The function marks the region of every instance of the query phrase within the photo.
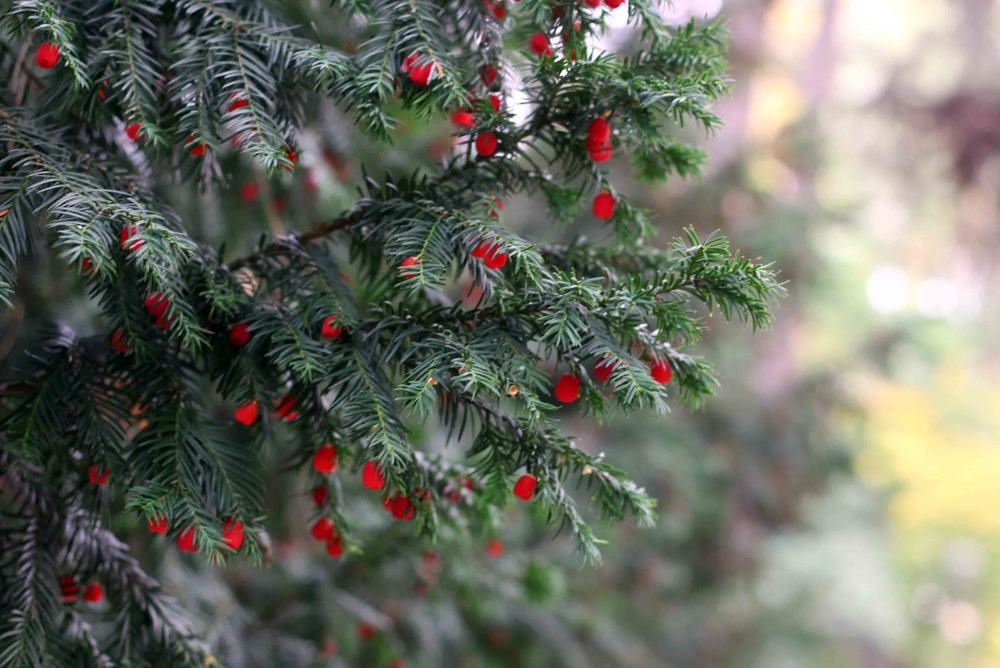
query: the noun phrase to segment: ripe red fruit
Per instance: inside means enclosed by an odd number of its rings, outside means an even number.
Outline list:
[[[88,477],[91,483],[101,486],[106,484],[109,471],[108,469],[102,469],[96,464],[92,464],[89,468],[88,473]]]
[[[321,485],[314,488],[311,494],[314,505],[318,506],[322,506],[325,502],[327,495],[327,488]]]
[[[240,198],[249,203],[258,197],[259,189],[255,182],[246,182],[241,187],[239,192]]]
[[[592,207],[593,214],[596,218],[604,220],[610,219],[613,215],[615,206],[615,201],[610,192],[604,191],[595,196]]]
[[[461,127],[469,128],[474,127],[475,123],[473,114],[463,108],[450,113],[450,118],[452,122]]]
[[[564,403],[570,403],[576,400],[579,395],[579,386],[580,382],[578,376],[568,373],[566,373],[559,378],[555,387],[554,394],[556,399]]]
[[[177,545],[180,550],[194,553],[198,551],[199,547],[195,543],[195,527],[191,526],[181,530],[177,538]]]
[[[241,108],[246,107],[249,103],[248,99],[244,98],[238,98],[232,102],[228,108],[228,112],[232,113]],[[237,97],[237,93],[233,93],[229,99],[232,100]]]
[[[93,274],[95,270],[94,262],[88,257],[83,257],[81,264],[81,270],[83,274],[89,276]]]
[[[506,5],[502,2],[497,2],[492,5],[491,10],[493,15],[498,21],[502,21],[506,15]]]
[[[588,150],[591,160],[595,162],[603,162],[608,160],[612,155],[612,146],[610,138],[598,145],[596,144],[588,144]]]
[[[343,548],[340,536],[336,534],[332,534],[326,541],[326,550],[329,556],[336,558],[341,556]]]
[[[293,409],[299,397],[287,394],[283,396],[275,410],[276,414],[288,421],[292,421],[297,417],[298,413]]]
[[[204,156],[205,148],[204,144],[198,144],[189,150],[190,155],[200,156]],[[186,144],[191,144],[194,140],[194,134],[189,134],[186,141]]]
[[[489,241],[482,240],[480,237],[481,240],[477,244],[471,253],[471,256],[477,258],[481,259],[485,257],[487,253],[490,249],[492,245]]]
[[[121,247],[127,251],[134,251],[142,247],[144,243],[138,236],[138,228],[136,224],[125,225],[121,230],[119,237]]]
[[[485,132],[476,136],[475,141],[475,147],[478,155],[485,157],[492,156],[497,147],[497,138],[494,132]]]
[[[242,544],[244,539],[244,528],[241,522],[230,518],[225,521],[223,525],[222,540],[223,544],[234,550],[238,550]]]
[[[376,490],[381,489],[385,482],[383,473],[373,461],[369,461],[364,464],[362,472],[362,481],[365,488]]]
[[[416,85],[421,87],[426,86],[430,78],[433,68],[433,62],[426,62],[428,63],[412,65],[409,70],[409,76],[411,81]]]
[[[592,147],[598,147],[610,137],[611,129],[606,120],[603,116],[599,116],[591,121],[588,125],[587,136],[588,151]]]
[[[601,0],[584,0],[585,4],[592,8],[596,8],[600,6],[601,2]]]
[[[336,338],[342,335],[343,328],[334,324],[338,316],[333,315],[325,317],[321,327],[321,336],[324,338]]]
[[[370,639],[374,636],[376,631],[375,627],[371,624],[367,622],[362,622],[358,624],[358,634],[361,639],[365,640]]]
[[[248,324],[244,322],[240,322],[231,326],[229,334],[229,338],[232,345],[237,347],[241,347],[247,343],[250,337],[250,333]]]
[[[141,127],[140,123],[135,123],[130,125],[126,129],[126,133],[129,138],[134,141],[138,141],[144,137],[140,133]]]
[[[491,269],[498,269],[504,266],[507,260],[507,254],[500,249],[500,243],[498,242],[489,250],[485,257],[485,265]]]
[[[533,498],[537,484],[537,480],[535,476],[530,474],[523,474],[516,482],[513,488],[514,495],[523,500],[527,501]]]
[[[500,557],[503,553],[503,543],[498,539],[492,539],[487,543],[486,550],[487,557],[494,558]]]
[[[313,466],[316,471],[323,473],[330,473],[336,468],[336,450],[330,443],[325,443],[314,453]]]
[[[605,3],[609,8],[614,9],[621,5],[624,0],[604,0]]]
[[[252,400],[244,403],[239,406],[234,413],[234,417],[237,422],[246,426],[250,425],[257,419],[258,409],[257,401]]]
[[[481,77],[485,86],[488,88],[496,81],[498,74],[496,69],[491,65],[483,65],[480,69]]]
[[[552,51],[549,40],[546,34],[542,32],[536,32],[529,38],[529,48],[536,56],[551,56],[553,52]]]
[[[160,292],[149,294],[144,301],[144,305],[149,314],[156,317],[162,316],[166,310],[169,304],[169,300]]]
[[[102,597],[102,589],[100,585],[96,583],[90,583],[84,588],[82,596],[83,600],[90,603],[95,603],[100,601]]]
[[[38,66],[43,69],[49,69],[55,66],[59,58],[59,49],[57,45],[48,42],[44,42],[37,48],[35,56],[35,61]]]
[[[656,359],[650,368],[650,375],[655,381],[661,384],[666,384],[672,379],[672,370],[665,360],[661,359]]]
[[[416,257],[412,256],[404,259],[400,266],[402,268],[419,266],[420,260]],[[404,271],[402,275],[407,279],[411,279],[415,277],[417,273],[408,272]]]
[[[325,517],[321,517],[315,521],[310,530],[310,534],[315,540],[320,541],[326,540],[333,535],[334,528],[334,524],[332,520]]]
[[[290,166],[284,167],[285,171],[292,171],[297,162],[298,155],[294,148],[286,145],[285,149],[285,155],[291,164]]]
[[[614,360],[606,359],[608,360],[600,360],[595,364],[593,372],[596,379],[602,382],[606,382],[610,377],[616,365]]]
[[[488,99],[492,108],[494,112],[499,112],[501,105],[501,98],[499,94],[489,94]]]
[[[114,350],[118,352],[127,352],[129,348],[126,341],[126,335],[122,328],[118,328],[113,333],[111,339],[111,344]]]
[[[414,515],[414,507],[407,496],[397,496],[392,499],[390,510],[393,516],[398,519],[406,521],[411,520]]]
[[[62,601],[67,603],[75,601],[79,591],[79,585],[72,575],[67,575],[59,581]]]
[[[153,533],[162,534],[166,533],[168,529],[168,524],[166,516],[161,514],[161,515],[149,518],[147,525],[149,531]]]

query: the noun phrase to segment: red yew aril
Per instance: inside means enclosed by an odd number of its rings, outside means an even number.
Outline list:
[[[554,394],[556,399],[564,403],[570,403],[576,400],[579,396],[579,388],[580,380],[575,374],[566,373],[559,378],[555,387]]]
[[[602,382],[606,382],[611,376],[616,365],[616,361],[609,359],[599,361],[595,364],[593,372],[596,379]]]
[[[44,42],[36,49],[35,61],[38,66],[43,69],[50,69],[55,66],[59,58],[59,49],[57,45],[49,42]]]
[[[61,598],[63,602],[67,603],[75,601],[79,592],[79,585],[76,580],[72,575],[67,575],[59,581]]]
[[[333,534],[326,540],[326,550],[329,556],[334,557],[340,557],[342,554],[343,548],[341,539],[339,535]]]
[[[138,226],[134,224],[123,226],[119,236],[121,247],[127,251],[136,251],[144,245],[144,241],[138,237]]]
[[[610,138],[598,145],[596,144],[588,144],[588,150],[591,160],[595,162],[604,162],[611,158],[612,154],[612,146]]]
[[[336,468],[336,450],[331,444],[325,443],[314,453],[313,466],[316,471],[323,473],[330,473]]]
[[[498,76],[497,70],[492,65],[483,65],[480,69],[480,74],[484,84],[488,89],[495,82]]]
[[[507,254],[501,250],[500,242],[498,242],[488,251],[484,259],[485,265],[491,269],[498,269],[504,266],[507,260]]]
[[[159,292],[149,294],[145,299],[144,305],[148,313],[153,316],[156,317],[162,316],[166,310],[169,304],[169,299]]]
[[[487,157],[493,155],[496,150],[498,142],[495,133],[490,131],[477,135],[475,139],[475,146],[478,156]]]
[[[486,550],[487,556],[491,558],[497,558],[503,555],[503,543],[498,539],[492,539],[487,543]]]
[[[129,138],[134,141],[138,141],[144,137],[140,134],[141,128],[141,123],[135,123],[130,125],[126,129],[126,133]]]
[[[414,515],[414,507],[407,496],[397,496],[392,499],[390,510],[393,516],[398,519],[406,521],[411,520]]]
[[[420,260],[417,257],[411,256],[403,260],[400,266],[401,270],[410,267],[415,267],[420,264]],[[402,274],[406,279],[411,279],[417,276],[417,274],[412,272],[403,271]]]
[[[150,532],[158,534],[165,534],[168,529],[168,524],[166,516],[161,514],[157,516],[149,518],[147,523],[147,527]]]
[[[321,506],[325,503],[327,496],[327,488],[321,485],[314,488],[312,491],[311,495],[313,503],[317,506]]]
[[[292,421],[297,417],[298,413],[293,409],[298,399],[298,396],[287,394],[283,396],[275,410],[276,414],[288,421]]]
[[[230,327],[229,335],[229,339],[232,345],[236,347],[241,347],[247,343],[250,337],[249,325],[245,322],[241,322],[235,324]]]
[[[588,151],[593,147],[598,147],[610,137],[611,129],[606,120],[603,116],[599,116],[591,121],[588,125],[587,134],[587,139]]]
[[[531,52],[538,56],[551,56],[553,52],[552,51],[549,40],[546,34],[542,32],[536,32],[529,38],[529,48]]]
[[[334,524],[332,520],[325,517],[321,517],[315,521],[310,530],[310,534],[316,541],[325,541],[333,535],[334,528]]]
[[[90,583],[84,588],[82,596],[83,600],[90,603],[96,603],[100,601],[103,593],[100,585],[96,583]]]
[[[474,127],[475,123],[473,114],[464,109],[460,109],[449,114],[452,122],[461,127],[469,128]]]
[[[93,464],[89,467],[88,476],[90,482],[99,486],[103,486],[107,483],[107,479],[109,472],[107,468],[102,469],[97,464]]]
[[[537,480],[535,476],[530,474],[523,474],[516,482],[513,488],[514,495],[523,500],[527,501],[533,498],[537,484]]]
[[[195,543],[195,527],[191,526],[184,529],[178,534],[177,545],[180,550],[194,553],[198,551],[199,547]]]
[[[203,156],[205,151],[205,145],[200,143],[189,149],[189,154],[197,156]],[[189,145],[193,143],[195,138],[193,134],[189,134],[185,143]]]
[[[239,406],[234,413],[234,417],[236,421],[245,426],[249,426],[257,419],[258,411],[258,406],[257,401],[252,400],[244,403]]]
[[[610,9],[614,9],[618,7],[622,4],[624,0],[604,0],[604,2]]]
[[[614,198],[610,192],[604,191],[595,196],[592,207],[592,213],[596,218],[604,220],[610,219],[613,215],[615,206],[615,202]]]
[[[113,333],[111,339],[111,344],[114,350],[118,352],[126,352],[130,349],[127,344],[127,336],[122,328],[118,328]]]
[[[259,189],[256,183],[252,182],[246,182],[241,187],[239,193],[240,197],[246,202],[252,202],[258,195]]]
[[[666,360],[660,359],[656,359],[650,368],[650,375],[655,381],[661,384],[666,384],[672,379],[672,371]]]
[[[240,521],[230,518],[225,521],[223,525],[222,539],[222,543],[235,551],[239,549],[243,542],[244,538],[244,529],[243,525]]]
[[[328,339],[340,337],[343,332],[343,328],[335,324],[337,317],[338,316],[332,315],[325,317],[321,327],[321,336]]]
[[[373,461],[369,461],[364,464],[362,472],[362,478],[363,486],[369,489],[377,490],[383,488],[385,481],[383,473]]]

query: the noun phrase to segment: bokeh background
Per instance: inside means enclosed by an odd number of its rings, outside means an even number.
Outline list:
[[[604,452],[659,498],[660,521],[654,529],[600,526],[607,543],[601,567],[583,566],[570,541],[527,519],[522,506],[498,518],[493,533],[443,542],[429,551],[377,508],[359,514],[370,537],[364,556],[333,564],[307,537],[310,481],[304,478],[271,488],[268,531],[275,542],[270,568],[209,569],[154,541],[138,526],[117,526],[139,556],[192,611],[228,666],[388,666],[399,656],[410,666],[823,668],[828,667],[1000,668],[1000,318],[995,295],[1000,289],[1000,1],[981,0],[672,0],[676,22],[722,16],[731,28],[732,95],[717,107],[727,126],[712,136],[689,135],[710,154],[701,180],[673,180],[652,190],[629,182],[625,162],[614,185],[660,219],[663,244],[692,224],[702,235],[718,228],[745,254],[775,262],[788,284],[772,330],[751,337],[740,324],[713,319],[700,352],[717,363],[722,386],[700,411],[677,406],[665,419],[618,417],[599,427],[568,412],[564,422],[583,448]],[[392,149],[366,143],[332,105],[318,106],[319,125],[302,136],[301,170],[243,202],[240,186],[176,204],[189,220],[199,220],[201,237],[222,239],[233,210],[261,232],[278,231],[342,211],[354,198],[362,171],[429,169],[453,148],[447,120],[401,126]],[[504,221],[536,239],[572,234],[543,219],[535,202],[505,201]],[[304,25],[324,19],[320,8],[279,2]],[[605,47],[629,51],[635,36],[621,26],[607,34]],[[350,40],[350,27],[320,24],[320,31]],[[444,442],[431,424],[422,434],[431,449]],[[358,624],[373,624],[377,639],[359,639]]]

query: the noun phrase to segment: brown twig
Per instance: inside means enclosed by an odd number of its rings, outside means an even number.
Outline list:
[[[362,210],[356,210],[346,215],[292,237],[297,240],[300,245],[304,245],[327,236],[361,219]],[[283,243],[273,242],[254,253],[234,260],[225,265],[230,271],[234,271],[259,260],[264,256],[287,246]]]

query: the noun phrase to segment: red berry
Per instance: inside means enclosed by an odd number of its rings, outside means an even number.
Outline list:
[[[507,253],[500,251],[500,244],[498,241],[490,250],[485,257],[485,265],[491,269],[498,269],[504,266],[507,260]]]
[[[596,379],[602,382],[606,382],[610,377],[616,365],[616,361],[609,359],[597,361],[594,367],[594,375]]]
[[[112,333],[111,342],[113,349],[119,352],[127,352],[129,348],[126,341],[126,335],[122,328],[118,328]]]
[[[190,155],[200,156],[204,156],[205,148],[204,144],[198,144],[189,150]],[[189,134],[186,141],[186,144],[191,144],[194,140],[194,134]]]
[[[57,45],[49,42],[43,42],[36,51],[35,58],[36,64],[43,69],[49,69],[55,66],[59,58],[59,49]]]
[[[665,360],[661,359],[656,359],[650,368],[650,375],[655,381],[661,384],[666,384],[672,379],[672,370]]]
[[[385,482],[383,473],[381,471],[373,461],[369,461],[364,464],[362,472],[362,478],[363,486],[369,489],[377,490],[382,488]]]
[[[488,241],[480,240],[475,247],[471,253],[471,256],[480,259],[485,258],[487,253],[493,245]]]
[[[276,414],[288,421],[292,421],[297,417],[298,413],[293,409],[299,397],[288,394],[283,396],[275,410]]]
[[[599,144],[588,144],[588,150],[591,160],[595,162],[603,162],[608,160],[612,155],[612,146],[610,138]]]
[[[600,6],[601,2],[601,0],[584,0],[585,4],[592,8],[596,8]]]
[[[140,133],[141,127],[140,123],[135,123],[130,125],[126,129],[126,133],[129,138],[134,141],[138,141],[144,137]]]
[[[492,5],[491,10],[493,15],[498,21],[502,21],[506,15],[506,5],[502,2],[498,2]]]
[[[291,146],[285,146],[285,155],[291,165],[284,168],[287,171],[292,171],[292,170],[297,162],[298,156],[297,152]]]
[[[238,550],[242,544],[244,539],[244,529],[243,525],[240,521],[230,518],[225,521],[223,525],[222,540],[223,544],[234,550]]]
[[[488,88],[496,81],[498,74],[496,69],[490,65],[483,65],[480,69],[480,74],[485,86]]]
[[[621,5],[624,0],[604,0],[605,3],[609,8],[614,9]]]
[[[150,315],[158,317],[163,315],[169,304],[169,299],[163,296],[162,292],[157,292],[147,296],[144,301],[144,306]]]
[[[242,347],[248,342],[250,335],[248,324],[244,322],[240,322],[231,326],[229,334],[229,338],[232,345],[238,347]]]
[[[411,256],[404,259],[400,266],[401,268],[414,267],[419,265],[420,261],[417,257]],[[404,271],[402,274],[406,279],[410,279],[414,278],[418,274]]]
[[[322,485],[314,488],[311,494],[314,505],[318,506],[322,506],[325,502],[327,495],[327,488]]]
[[[426,62],[428,63],[411,66],[409,73],[410,80],[416,85],[421,87],[426,86],[430,78],[433,68],[433,62]]]
[[[334,524],[332,520],[325,517],[321,517],[315,521],[310,530],[310,534],[315,540],[320,541],[326,540],[333,535],[334,528]]]
[[[249,202],[253,201],[258,196],[259,188],[255,182],[246,182],[241,187],[239,193],[240,196],[244,201]]]
[[[487,543],[486,550],[487,557],[495,558],[500,557],[503,553],[503,543],[498,539],[492,539]]]
[[[494,93],[489,95],[488,99],[492,108],[494,112],[499,112],[501,105],[501,99],[500,95]]]
[[[542,32],[536,32],[530,37],[529,44],[530,51],[538,56],[552,56],[552,51],[549,40],[546,34]]]
[[[81,270],[83,274],[89,276],[93,274],[95,270],[94,262],[88,257],[83,257],[81,264]]]
[[[537,480],[535,476],[530,474],[523,474],[516,482],[513,488],[514,495],[523,500],[527,501],[531,499],[534,495],[537,484]]]
[[[336,468],[336,451],[330,443],[325,443],[314,453],[313,466],[316,471],[323,473],[330,473]]]
[[[591,121],[588,126],[587,138],[588,150],[591,145],[599,146],[610,137],[611,129],[606,120],[603,116],[599,116]]]
[[[325,317],[321,327],[321,336],[324,338],[336,338],[342,335],[343,328],[336,325],[335,322],[338,316],[332,315]]]
[[[91,483],[101,486],[106,484],[109,471],[108,469],[102,469],[96,464],[92,464],[89,469],[88,473],[88,477]]]
[[[138,229],[137,225],[133,224],[124,226],[120,232],[119,238],[121,247],[127,251],[134,251],[142,247],[144,243],[138,236]]]
[[[258,409],[257,401],[252,400],[244,403],[239,406],[234,413],[234,417],[237,422],[246,426],[250,425],[257,419]]]
[[[414,507],[407,496],[397,496],[392,499],[390,510],[394,517],[401,520],[411,520],[414,515]]]
[[[82,596],[83,600],[90,603],[95,603],[100,601],[102,597],[102,589],[100,585],[96,583],[90,583],[84,588]]]
[[[326,541],[326,550],[329,556],[337,558],[341,556],[343,548],[340,536],[336,534],[332,534]]]
[[[559,378],[555,387],[554,394],[556,399],[564,403],[570,403],[576,400],[579,395],[579,386],[580,382],[578,376],[568,373],[566,373]]]
[[[79,585],[72,575],[68,575],[60,580],[60,592],[62,601],[67,603],[75,601],[79,591]]]
[[[194,553],[198,551],[199,547],[195,543],[195,526],[185,528],[178,534],[177,545],[180,550]]]
[[[615,206],[615,201],[610,192],[604,191],[595,196],[592,207],[593,214],[596,218],[604,220],[610,219],[613,215]]]
[[[374,636],[376,631],[375,627],[371,624],[367,622],[362,622],[358,624],[358,634],[360,638],[365,640],[370,639]]]
[[[248,99],[244,98],[238,98],[237,97],[238,93],[233,93],[229,99],[237,98],[237,99],[231,103],[228,108],[228,112],[232,113],[241,108],[246,107],[249,103]]]
[[[485,157],[492,156],[497,147],[497,138],[494,132],[486,132],[478,135],[475,139],[475,147],[478,155]]]
[[[460,109],[449,114],[452,122],[461,127],[469,128],[474,127],[475,123],[473,114],[464,109]]]
[[[157,516],[149,518],[147,525],[149,531],[153,533],[162,534],[166,533],[168,529],[168,524],[166,516],[161,514]]]

